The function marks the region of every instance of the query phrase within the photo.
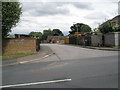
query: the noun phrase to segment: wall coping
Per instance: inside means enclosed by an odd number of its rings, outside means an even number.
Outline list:
[[[115,34],[120,33],[120,32],[111,32],[109,33],[106,34]]]
[[[24,39],[28,39],[35,40],[35,38],[6,38],[2,40],[17,40]]]

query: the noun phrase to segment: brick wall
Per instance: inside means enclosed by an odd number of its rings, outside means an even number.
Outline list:
[[[116,32],[114,33],[115,35],[115,46],[118,47],[120,46],[120,32]]]
[[[109,33],[104,35],[105,39],[105,46],[117,46],[115,47],[120,46],[120,32],[115,32],[113,33]]]
[[[104,35],[104,41],[105,39],[104,44],[106,46],[115,46],[115,34],[113,33],[109,33]]]
[[[92,35],[91,38],[91,45],[94,46],[102,46],[102,34],[98,34],[100,35]]]
[[[106,46],[110,47],[114,46],[118,47],[116,46],[120,46],[120,33],[118,32],[114,32],[112,33],[104,34],[104,36],[103,34],[104,38],[103,40],[102,34],[96,35],[92,35],[91,38],[91,42],[92,46]]]
[[[39,45],[37,40],[35,39],[5,39],[4,41],[3,39],[2,48],[3,54],[8,54],[21,53],[32,53],[36,52],[39,48]]]
[[[94,46],[106,46],[111,47],[115,46],[116,47],[120,47],[120,32],[112,32],[114,33],[110,33],[102,35],[103,34],[93,35],[80,36],[79,35],[77,39],[77,36],[69,36],[69,38],[65,38],[65,43],[68,44],[73,44],[84,45],[91,46],[89,45]]]
[[[84,45],[84,36],[80,36],[79,38],[78,36],[78,44],[80,45]]]
[[[77,44],[77,40],[76,36],[70,36],[69,39],[69,44]]]
[[[47,42],[49,42],[49,43],[54,41],[54,43],[57,43],[57,41],[62,40],[64,40],[65,36],[48,36],[47,38]]]
[[[64,43],[67,44],[69,44],[69,36],[66,36],[64,39]]]
[[[72,44],[85,45],[89,46],[90,44],[91,46],[91,36],[89,35],[87,36],[77,36],[79,37],[75,36],[69,36],[69,42],[66,43]],[[67,41],[67,40],[66,39],[66,41]],[[85,41],[86,41],[86,42],[85,43]]]

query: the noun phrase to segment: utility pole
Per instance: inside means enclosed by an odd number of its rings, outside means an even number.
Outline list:
[[[77,38],[76,43],[78,46],[78,27],[76,23],[75,27],[76,25],[77,33]]]
[[[120,15],[120,0],[118,3],[118,15]]]
[[[78,46],[78,27],[76,23],[74,22],[73,21],[73,25],[75,25],[77,32],[77,36],[76,43]]]

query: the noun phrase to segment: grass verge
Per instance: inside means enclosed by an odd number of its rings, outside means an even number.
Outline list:
[[[16,53],[14,54],[3,54],[2,56],[2,60],[14,59],[17,58],[27,56],[37,54],[35,53]]]

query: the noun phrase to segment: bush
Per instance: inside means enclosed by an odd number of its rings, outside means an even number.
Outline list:
[[[106,22],[101,25],[99,27],[100,32],[104,34],[111,32],[115,32],[114,31],[112,24],[110,22]]]

